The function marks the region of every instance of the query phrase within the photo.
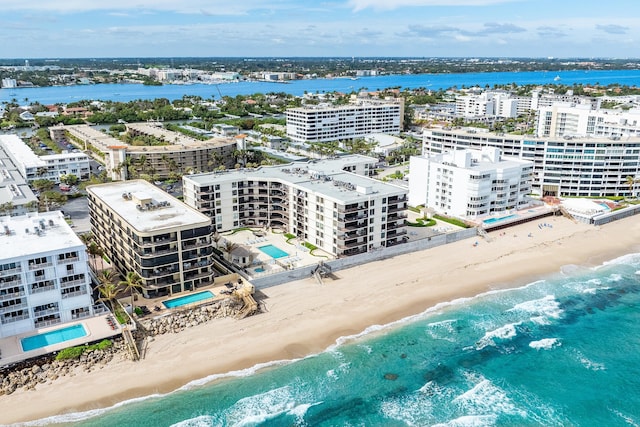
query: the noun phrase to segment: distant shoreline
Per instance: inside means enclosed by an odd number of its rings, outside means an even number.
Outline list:
[[[389,88],[437,90],[455,87],[480,87],[515,84],[520,85],[553,85],[557,72],[528,71],[522,72],[444,73],[436,74],[406,74],[382,75],[370,77],[363,76],[354,81],[349,78],[325,78],[290,80],[288,84],[275,85],[271,83],[248,80],[239,81],[232,84],[208,84],[200,83],[184,85],[166,84],[159,86],[147,86],[140,84],[118,83],[110,83],[87,85],[24,88],[30,91],[19,92],[21,97],[28,97],[30,102],[39,102],[43,104],[68,103],[84,100],[92,100],[125,102],[140,99],[154,99],[163,98],[174,100],[187,96],[200,96],[205,99],[218,99],[224,96],[234,97],[239,95],[248,96],[258,93],[281,92],[300,97],[306,93],[320,93],[335,92],[350,93],[362,90],[375,91]],[[579,70],[560,72],[562,85],[569,86],[575,84],[593,84],[598,83],[603,86],[616,83],[623,83],[627,86],[640,86],[640,70]],[[0,101],[10,101],[13,97],[10,91],[0,91]]]

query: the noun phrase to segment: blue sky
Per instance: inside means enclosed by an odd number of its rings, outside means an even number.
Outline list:
[[[640,2],[635,0],[379,0],[123,0],[0,0],[0,58],[207,56],[403,56],[422,57],[445,56],[481,57],[493,56],[548,57],[599,57],[640,58]]]

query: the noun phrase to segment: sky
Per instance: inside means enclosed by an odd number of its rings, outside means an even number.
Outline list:
[[[362,57],[373,56],[406,57],[572,57],[640,58],[640,1],[630,0],[268,0],[0,0],[0,58],[134,57],[327,57]]]

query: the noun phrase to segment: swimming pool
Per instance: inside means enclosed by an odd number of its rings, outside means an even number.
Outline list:
[[[261,273],[265,271],[265,269],[261,267],[258,267],[253,270],[257,273]]]
[[[43,333],[26,337],[21,339],[21,344],[23,351],[29,351],[41,348],[47,346],[57,344],[74,339],[83,337],[87,335],[87,332],[82,324],[77,324],[75,325]]]
[[[266,254],[275,259],[286,257],[290,256],[289,255],[288,253],[282,250],[271,244],[267,245],[266,245],[258,247],[259,250]]]
[[[490,218],[483,221],[484,224],[491,224],[508,219],[517,217],[517,215],[515,214],[497,218]]]
[[[211,298],[215,296],[211,291],[204,291],[192,294],[191,294],[176,298],[167,300],[161,303],[167,308],[173,308],[182,306],[188,304],[205,300]]]

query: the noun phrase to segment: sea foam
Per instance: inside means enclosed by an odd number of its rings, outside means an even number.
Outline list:
[[[537,341],[533,341],[529,343],[529,347],[530,347],[537,350],[548,349],[561,345],[557,338],[545,338],[547,339],[542,339]]]

